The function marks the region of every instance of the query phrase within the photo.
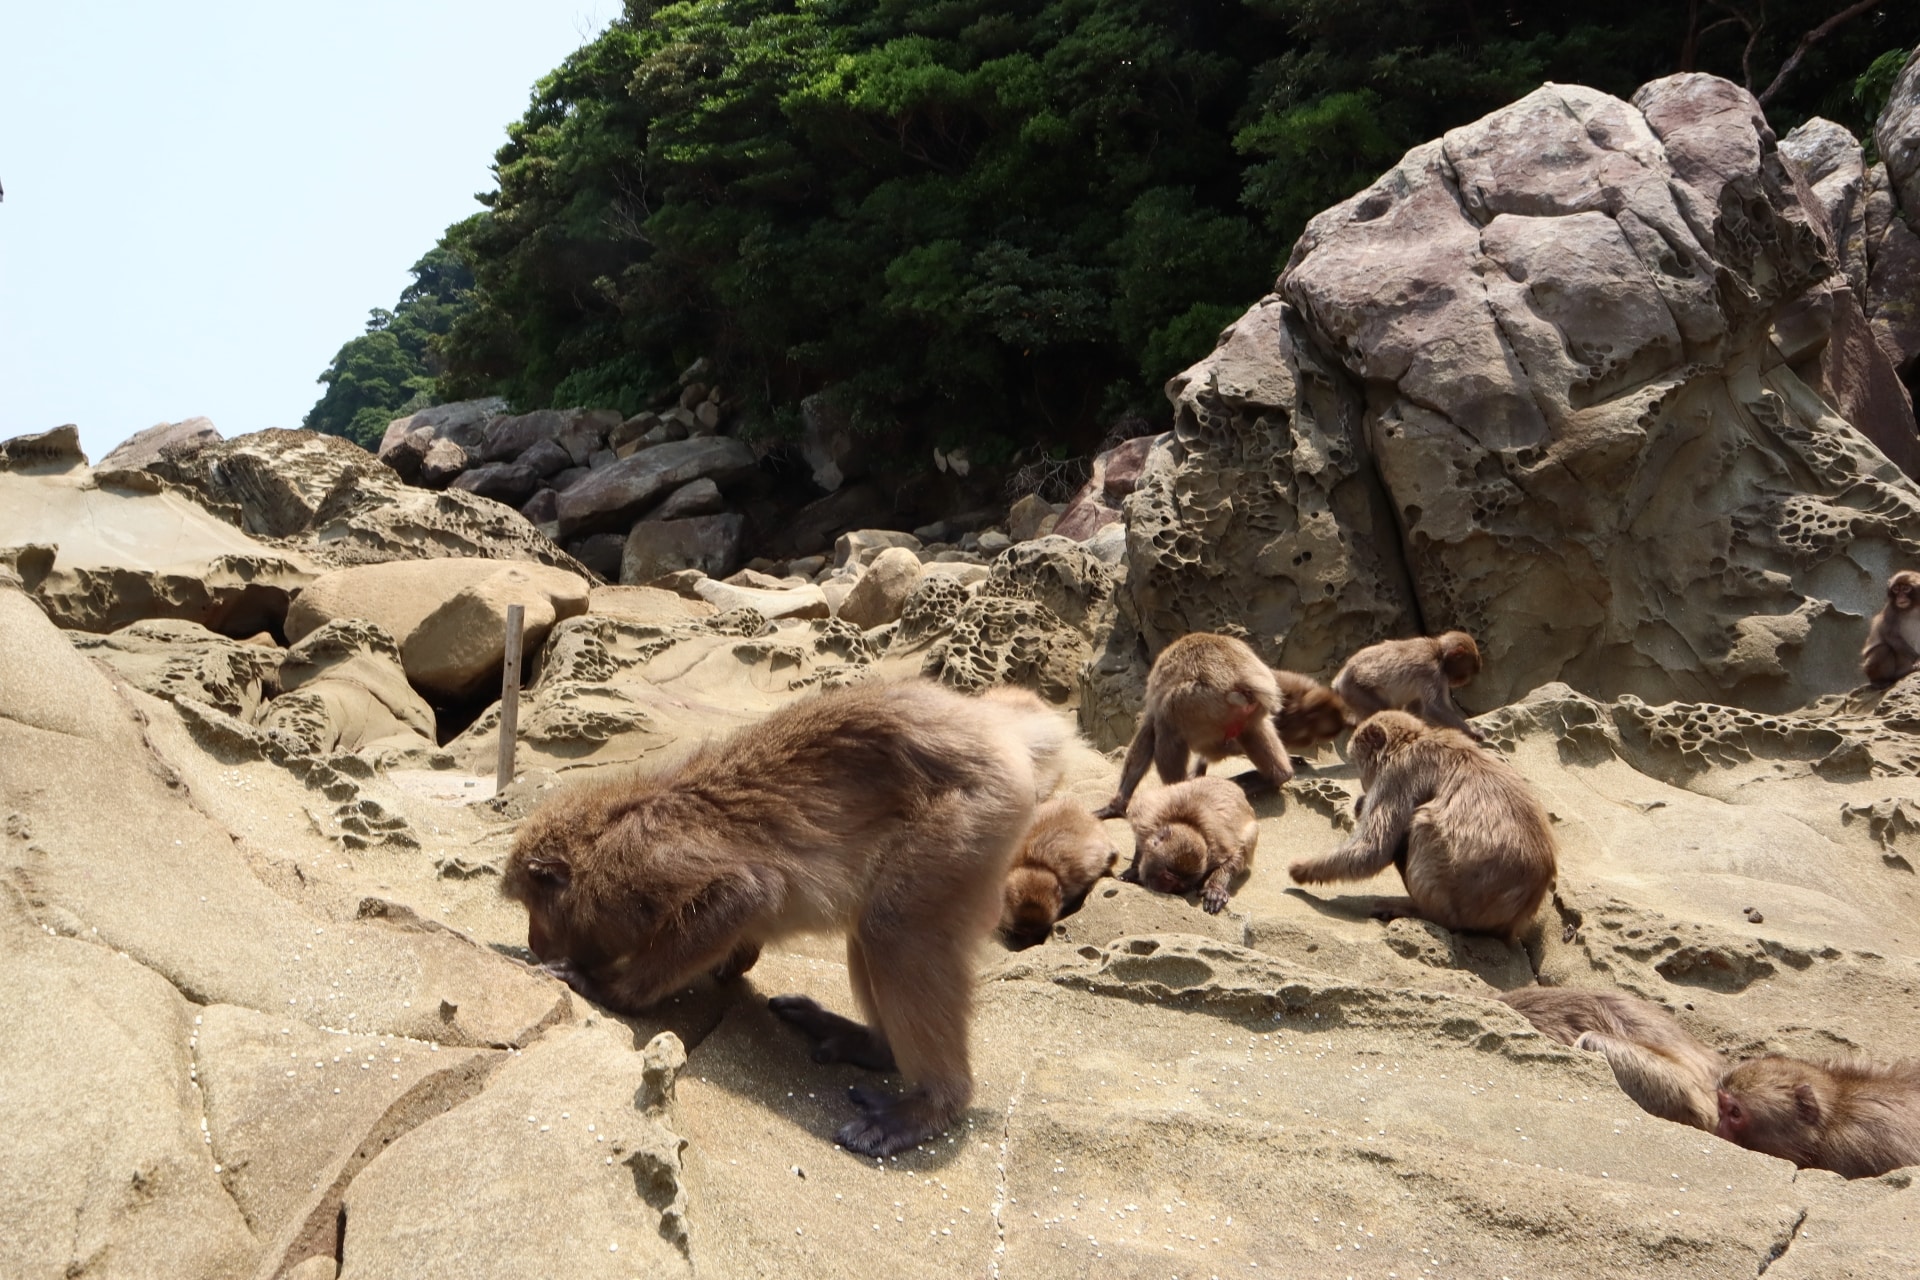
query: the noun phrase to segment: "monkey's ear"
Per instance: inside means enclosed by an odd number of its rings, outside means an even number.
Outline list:
[[[1802,1081],[1794,1086],[1793,1093],[1797,1115],[1805,1124],[1812,1125],[1819,1125],[1821,1111],[1818,1099],[1811,1085]]]
[[[562,857],[537,857],[528,859],[527,872],[532,879],[546,887],[553,889],[565,889],[571,883],[571,865]]]

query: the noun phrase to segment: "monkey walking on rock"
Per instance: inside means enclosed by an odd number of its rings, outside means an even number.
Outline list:
[[[1433,725],[1454,729],[1480,741],[1482,734],[1470,725],[1454,704],[1451,691],[1470,682],[1482,667],[1478,646],[1467,632],[1455,630],[1437,636],[1385,641],[1364,648],[1348,659],[1330,686],[1359,720],[1385,710],[1407,710]]]
[[[529,910],[528,947],[546,968],[587,997],[620,1011],[645,1009],[704,973],[742,974],[765,944],[799,932],[845,931],[851,992],[867,1026],[829,1013],[805,996],[775,997],[769,1006],[814,1041],[813,1058],[901,1072],[913,1087],[894,1098],[861,1087],[851,1092],[859,1114],[836,1133],[840,1144],[863,1155],[884,1157],[945,1131],[962,1114],[973,1089],[967,1048],[977,946],[998,923],[1009,863],[1033,819],[1037,800],[1054,789],[1073,731],[1038,699],[1017,692],[973,698],[918,680],[834,690],[793,704],[668,770],[582,786],[560,796],[527,818],[504,870],[502,891]]]

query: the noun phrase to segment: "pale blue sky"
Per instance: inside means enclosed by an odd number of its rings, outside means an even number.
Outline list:
[[[342,343],[362,330],[368,308],[393,305],[413,262],[492,185],[490,160],[540,77],[620,11],[617,0],[338,0],[330,4],[13,0],[0,6],[0,439],[74,421],[91,458],[151,424],[205,414],[227,437],[269,426],[297,427],[321,390],[314,380]]]

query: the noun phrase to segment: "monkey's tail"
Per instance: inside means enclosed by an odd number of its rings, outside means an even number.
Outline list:
[[[1050,797],[1064,773],[1070,749],[1078,736],[1064,716],[1027,689],[1004,686],[986,691],[981,700],[993,706],[1009,732],[1025,749],[1030,760],[1035,781],[1035,802]]]

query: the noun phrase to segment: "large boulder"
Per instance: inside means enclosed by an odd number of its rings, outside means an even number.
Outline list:
[[[569,455],[574,465],[585,465],[592,454],[606,447],[608,433],[622,425],[621,415],[613,410],[547,409],[493,420],[488,426],[479,453],[488,462],[509,461],[519,458],[540,443],[554,443]]]
[[[432,708],[407,680],[400,648],[392,635],[377,624],[360,618],[342,618],[326,622],[288,649],[278,668],[278,683],[283,692],[265,707],[258,722],[306,752],[357,751],[370,746],[432,747],[437,723]]]
[[[1869,269],[1866,296],[1876,335],[1910,386],[1920,385],[1920,49],[1907,59],[1873,132],[1882,161],[1867,174],[1863,236]]]
[[[913,549],[897,546],[881,550],[866,567],[839,606],[838,616],[857,627],[871,629],[897,620],[913,587],[923,572],[919,557]]]
[[[742,516],[732,513],[671,520],[647,520],[634,525],[625,542],[618,579],[624,585],[644,584],[678,570],[697,569],[714,578],[733,572],[741,557],[745,522]]]
[[[447,445],[463,458],[479,450],[490,422],[505,412],[505,401],[495,396],[434,406],[390,422],[376,451],[377,456],[408,483],[429,483],[423,474],[423,463],[438,443]],[[439,455],[442,465],[451,456],[443,450]],[[431,487],[445,487],[445,478]]]
[[[683,485],[706,477],[722,487],[750,473],[756,464],[751,450],[738,440],[725,437],[700,437],[666,443],[642,450],[597,469],[559,495],[558,520],[562,537],[608,530],[631,523],[662,497]]]
[[[454,698],[470,696],[499,675],[504,654],[504,617],[508,604],[525,606],[524,652],[535,651],[554,622],[586,611],[590,586],[581,575],[542,566],[484,560],[443,558],[358,566],[321,575],[304,590],[287,615],[287,638],[296,643],[328,622],[356,617],[376,624],[398,642],[409,681],[431,695]]]
[[[1920,559],[1920,489],[1822,395],[1816,335],[1799,334],[1800,361],[1782,364],[1774,344],[1782,317],[1815,329],[1851,304],[1821,217],[1745,90],[1708,76],[1682,75],[1648,84],[1629,104],[1583,88],[1554,85],[1411,152],[1376,184],[1309,224],[1274,295],[1232,325],[1213,354],[1172,382],[1176,431],[1153,450],[1130,510],[1126,619],[1153,652],[1184,630],[1241,629],[1276,666],[1326,674],[1359,645],[1394,634],[1464,627],[1495,660],[1460,696],[1471,709],[1498,705],[1548,680],[1659,701],[1707,690],[1743,705],[1779,709],[1852,684],[1864,620],[1877,606],[1889,567]]]
[[[24,474],[56,474],[87,466],[87,458],[80,446],[77,425],[67,424],[47,431],[16,436],[0,442],[0,470]]]
[[[1095,456],[1088,481],[1069,501],[1051,532],[1078,541],[1086,541],[1102,528],[1121,522],[1124,501],[1137,487],[1156,436],[1135,436]]]
[[[223,438],[212,422],[204,417],[195,417],[174,423],[161,423],[133,435],[109,452],[98,465],[103,470],[144,468],[170,450],[190,450],[218,442]]]

